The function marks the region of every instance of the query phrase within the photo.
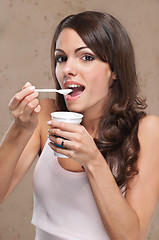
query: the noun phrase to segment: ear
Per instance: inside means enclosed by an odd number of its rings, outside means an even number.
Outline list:
[[[113,71],[112,75],[112,79],[116,80],[116,75]]]
[[[112,74],[110,81],[110,85],[109,88],[113,88],[116,82],[116,75],[113,71]]]
[[[112,74],[109,88],[113,88],[116,82],[116,75],[113,71]]]

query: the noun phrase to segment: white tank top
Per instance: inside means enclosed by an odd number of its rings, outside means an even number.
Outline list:
[[[86,172],[73,172],[65,170],[59,163],[57,157],[54,156],[54,152],[49,146],[47,141],[40,157],[35,168],[33,179],[34,201],[34,205],[32,222],[36,227],[36,240],[110,240],[107,234],[99,214],[88,180]]]

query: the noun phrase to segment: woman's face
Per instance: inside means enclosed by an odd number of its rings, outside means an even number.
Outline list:
[[[60,34],[57,40],[55,53],[56,67],[55,72],[56,76],[61,88],[72,88],[73,92],[65,97],[67,108],[71,111],[80,112],[84,114],[91,112],[97,117],[101,115],[102,111],[105,107],[109,100],[109,87],[111,84],[112,77],[112,73],[109,64],[100,60],[94,52],[90,49],[87,46],[81,38],[77,33],[77,32],[70,28],[65,28]]]

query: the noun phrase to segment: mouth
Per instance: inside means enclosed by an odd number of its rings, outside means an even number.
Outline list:
[[[68,89],[72,89],[73,90],[72,92],[68,94],[66,98],[68,99],[66,100],[75,100],[79,98],[85,89],[86,88],[82,85],[73,83],[68,83],[64,86],[68,88]]]

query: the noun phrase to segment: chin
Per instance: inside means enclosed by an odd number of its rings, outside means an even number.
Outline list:
[[[67,108],[70,112],[74,112],[81,113],[85,110],[81,107],[79,106],[71,106],[67,105]]]

